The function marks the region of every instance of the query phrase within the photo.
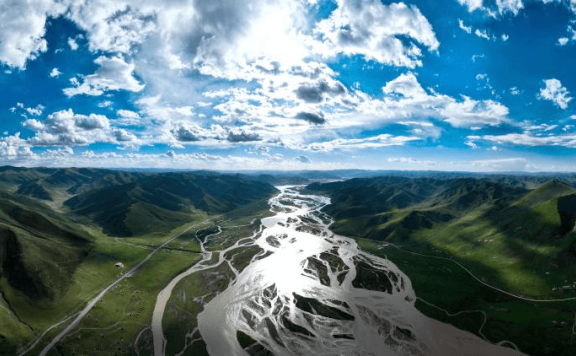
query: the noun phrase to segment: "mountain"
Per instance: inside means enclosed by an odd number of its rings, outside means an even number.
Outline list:
[[[461,328],[493,342],[508,340],[514,343],[521,351],[531,355],[568,355],[574,350],[570,337],[574,320],[574,300],[576,296],[576,246],[576,189],[560,176],[532,177],[501,176],[476,178],[466,177],[443,179],[415,177],[380,177],[329,183],[313,183],[306,188],[309,193],[330,196],[332,203],[323,209],[336,220],[330,227],[336,233],[355,238],[361,248],[368,252],[388,259],[407,274],[418,297],[417,308],[426,315]],[[403,201],[394,200],[397,195],[403,197]]]
[[[150,233],[151,231],[164,232],[182,224],[189,220],[189,214],[195,210],[210,214],[223,213],[255,200],[267,198],[277,191],[270,184],[241,175],[228,175],[205,171],[197,172],[163,172],[159,173],[118,171],[102,169],[80,168],[38,168],[0,167],[0,186],[20,196],[26,196],[49,204],[89,224],[95,223],[107,234],[118,236],[130,236]]]
[[[118,261],[127,266],[133,266],[143,259],[158,243],[191,223],[199,225],[208,219],[218,219],[222,214],[267,209],[265,202],[278,191],[272,185],[239,175],[229,175],[210,172],[132,172],[84,168],[34,168],[0,167],[0,321],[0,354],[15,354],[18,346],[28,342],[55,320],[60,320],[117,277],[123,271],[114,265]],[[163,283],[180,269],[197,260],[197,247],[175,253],[169,250],[160,257],[168,262],[145,283],[152,285],[156,279]],[[183,246],[196,243],[193,232],[183,240]],[[153,294],[156,290],[143,287],[142,292]],[[131,236],[129,243],[118,237]]]
[[[468,266],[476,266],[478,272],[498,271],[498,278],[494,279],[495,284],[525,295],[548,295],[556,286],[565,284],[566,277],[576,272],[576,233],[573,228],[576,221],[576,189],[556,179],[551,179],[534,189],[527,189],[512,179],[498,182],[491,179],[460,178],[444,180],[428,178],[380,177],[328,183],[313,183],[306,188],[308,192],[326,194],[331,198],[332,203],[323,209],[336,220],[331,227],[334,232],[352,237],[389,242],[410,251],[430,253],[436,256],[450,256]],[[547,276],[540,284],[534,283],[535,279],[542,279],[538,272]],[[525,178],[524,183],[537,184]]]

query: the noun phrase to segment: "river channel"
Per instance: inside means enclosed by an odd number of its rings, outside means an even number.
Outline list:
[[[331,201],[326,197],[300,194],[298,186],[279,187],[281,193],[270,200],[271,209],[276,215],[262,219],[261,231],[254,235],[252,243],[269,252],[267,257],[253,260],[230,284],[228,288],[211,300],[198,316],[198,329],[211,355],[248,355],[248,351],[266,348],[275,355],[471,355],[523,355],[519,351],[493,344],[470,333],[427,317],[415,308],[416,295],[409,279],[394,263],[361,251],[353,239],[331,233],[329,226],[332,220],[320,210]],[[155,355],[164,355],[164,342],[160,322],[156,320],[154,333]],[[241,331],[258,342],[244,350],[237,340],[237,331]],[[155,318],[160,318],[167,298],[176,283],[171,283],[163,292],[162,305],[155,310]],[[199,267],[183,273],[190,274]],[[175,282],[183,278],[177,275]]]

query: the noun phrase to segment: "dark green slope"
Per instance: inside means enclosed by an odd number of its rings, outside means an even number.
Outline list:
[[[224,213],[241,214],[248,213],[245,218],[235,217],[244,224],[267,210],[265,201],[278,191],[271,185],[238,175],[225,175],[208,172],[182,173],[147,173],[78,168],[36,168],[0,167],[0,354],[16,355],[18,347],[27,344],[52,324],[64,318],[124,272],[144,259],[156,246],[186,227],[197,225],[211,226],[210,218]],[[129,298],[145,298],[146,309],[139,308],[136,314],[132,309],[133,300],[112,305],[98,318],[86,319],[98,323],[99,318],[108,318],[116,323],[128,318],[136,318],[138,322],[126,322],[125,326],[134,338],[140,332],[142,323],[148,322],[156,293],[177,273],[199,259],[194,232],[190,232],[178,240],[178,244],[156,254],[127,285],[134,289]],[[123,299],[124,295],[111,292],[111,298]],[[138,236],[127,241],[115,236]],[[118,269],[115,265],[119,260],[125,267]]]
[[[514,186],[505,186],[491,181],[468,178],[450,179],[417,178],[395,177],[384,177],[357,179],[341,182],[311,184],[306,189],[311,192],[324,192],[331,197],[332,204],[326,207],[324,211],[336,219],[334,226],[335,231],[344,234],[381,239],[389,238],[391,234],[398,237],[404,237],[412,231],[422,228],[431,228],[434,223],[449,221],[481,206],[504,207],[528,191]]]
[[[307,189],[313,192],[321,192],[330,196],[333,203],[324,209],[336,219],[332,227],[335,232],[354,237],[391,242],[414,251],[426,252],[442,256],[452,256],[471,266],[476,264],[478,272],[496,271],[499,276],[493,283],[525,295],[550,295],[554,286],[564,283],[576,272],[576,235],[573,231],[576,218],[576,189],[554,179],[547,182],[532,190],[527,190],[516,185],[509,186],[491,181],[465,178],[450,180],[407,180],[371,178],[325,184],[311,184]],[[410,197],[404,204],[390,204],[387,198],[392,190]],[[422,183],[427,189],[414,190],[414,186]],[[542,280],[541,275],[549,276]]]
[[[35,200],[7,193],[0,193],[0,262],[1,268],[0,279],[7,282],[1,289],[11,288],[16,292],[21,294],[30,300],[40,301],[44,299],[56,299],[66,291],[71,276],[74,272],[76,267],[88,253],[88,248],[91,238],[72,221],[60,214],[54,212],[47,206]],[[63,267],[57,263],[62,261],[69,261]]]
[[[336,219],[332,229],[336,232],[357,238],[359,245],[369,252],[389,259],[408,275],[419,299],[416,304],[417,308],[429,316],[472,332],[493,342],[509,339],[524,352],[533,355],[574,355],[572,328],[576,311],[576,300],[538,302],[528,301],[503,293],[483,284],[487,284],[518,296],[540,300],[576,298],[576,233],[573,228],[576,217],[576,189],[555,178],[539,184],[542,176],[532,180],[500,177],[497,181],[493,179],[442,179],[435,182],[425,181],[426,185],[434,187],[428,195],[403,207],[389,206],[380,200],[381,193],[391,189],[415,192],[410,187],[420,179],[401,183],[389,181],[389,185],[378,187],[373,180],[310,185],[307,190],[325,194],[331,197],[333,204],[331,208]],[[362,207],[362,200],[366,205],[384,207],[365,215],[347,215],[349,201]]]
[[[113,185],[79,194],[66,201],[64,205],[76,214],[89,218],[102,227],[105,233],[117,236],[131,236],[140,231],[135,231],[133,227],[143,226],[140,224],[153,225],[156,219],[157,227],[166,227],[162,230],[168,230],[182,224],[188,219],[187,215],[194,210],[200,210],[209,214],[223,213],[253,201],[268,198],[275,193],[276,189],[265,183],[243,179],[238,177],[217,175],[199,175],[184,173],[164,173],[145,176],[131,183]]]
[[[270,185],[241,175],[227,175],[202,171],[190,173],[153,173],[116,171],[103,169],[81,168],[23,168],[6,166],[0,168],[0,187],[7,191],[13,191],[20,195],[51,203],[62,208],[66,212],[78,217],[83,217],[83,222],[87,224],[94,223],[102,228],[104,233],[116,236],[131,236],[157,232],[165,232],[188,221],[191,211],[200,211],[211,214],[226,212],[249,202],[269,197],[277,191]]]

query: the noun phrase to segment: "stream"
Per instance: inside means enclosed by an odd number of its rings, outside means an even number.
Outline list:
[[[265,258],[255,259],[231,282],[227,289],[212,299],[198,316],[198,328],[210,355],[248,355],[247,351],[258,352],[265,348],[275,355],[478,355],[523,355],[518,351],[493,344],[465,331],[427,317],[415,308],[416,295],[408,277],[392,262],[361,251],[353,239],[336,235],[329,230],[332,219],[319,210],[331,202],[327,197],[300,194],[298,186],[279,187],[281,193],[270,200],[271,209],[276,215],[262,219],[262,229],[252,236],[252,243],[271,253]],[[161,322],[166,303],[177,282],[191,273],[206,268],[199,263],[175,278],[159,295],[152,324],[155,352],[156,356],[164,356],[165,344]],[[244,350],[237,340],[237,330],[251,337],[256,343]],[[221,251],[218,263],[230,262],[222,259],[226,251]]]

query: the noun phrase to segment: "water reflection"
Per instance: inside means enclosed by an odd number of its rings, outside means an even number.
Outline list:
[[[199,329],[211,355],[245,355],[265,348],[277,355],[463,355],[521,355],[517,351],[491,344],[469,333],[426,317],[414,307],[416,296],[409,280],[393,262],[361,252],[353,239],[333,234],[328,227],[332,220],[319,210],[330,202],[326,197],[301,195],[296,187],[280,187],[282,193],[270,200],[271,208],[277,215],[261,220],[264,229],[254,243],[273,253],[264,259],[254,260],[225,291],[210,301],[198,317]],[[237,331],[242,331],[257,342],[244,350],[236,340]]]

